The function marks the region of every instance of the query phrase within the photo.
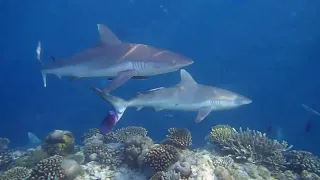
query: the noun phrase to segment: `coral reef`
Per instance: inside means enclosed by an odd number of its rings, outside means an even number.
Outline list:
[[[320,160],[316,155],[315,157],[312,153],[304,151],[299,151],[293,150],[285,154],[286,159],[287,163],[287,168],[299,174],[301,174],[304,170],[310,172],[310,173],[314,173],[318,175],[320,175]]]
[[[166,139],[163,142],[162,140],[162,144],[169,144],[174,146],[178,148],[184,149],[192,145],[192,137],[191,133],[188,129],[184,128],[171,128],[169,129],[168,130],[169,134],[168,134]]]
[[[92,136],[96,136],[97,134],[101,134],[100,133],[99,129],[95,128],[91,128],[93,129],[89,129],[89,131],[85,133],[83,133],[85,134],[81,136],[82,141],[85,141],[83,140],[88,139],[92,137]]]
[[[147,135],[147,131],[145,128],[141,127],[133,126],[129,126],[131,127],[127,127],[119,129],[114,132],[107,133],[104,138],[104,142],[106,143],[123,142],[124,142],[129,139],[133,137],[134,136],[141,136],[143,137]]]
[[[221,157],[217,156],[215,156],[212,158],[213,164],[216,167],[220,166],[228,169],[229,169],[233,166],[234,162],[234,161],[231,157],[225,156]]]
[[[0,180],[83,180],[125,180],[129,179],[138,180],[225,180],[320,180],[319,173],[320,162],[319,158],[308,152],[295,150],[287,151],[289,149],[286,142],[281,143],[267,138],[265,134],[247,129],[246,131],[238,131],[227,125],[219,125],[212,128],[211,133],[205,138],[210,142],[207,150],[203,148],[191,150],[187,148],[192,144],[191,132],[183,128],[169,128],[167,137],[159,144],[154,144],[153,140],[147,136],[146,129],[134,126],[120,129],[104,136],[96,129],[92,129],[83,136],[83,145],[75,147],[72,132],[56,130],[48,135],[43,146],[36,149],[23,150],[19,149],[12,150],[4,149],[0,152]],[[73,154],[75,148],[79,149],[78,153]],[[69,146],[73,151],[65,147]],[[217,146],[209,145],[213,143]]]
[[[163,171],[159,171],[154,174],[150,179],[151,180],[181,180],[181,178],[180,173],[175,173],[177,172],[170,170],[172,171],[166,171],[168,172]]]
[[[45,138],[44,143],[42,146],[42,149],[51,156],[56,155],[67,156],[65,155],[72,154],[75,150],[75,146],[74,142],[75,140],[71,132],[70,131],[56,130],[52,132]]]
[[[320,180],[320,178],[317,174],[308,172],[309,171],[304,170],[303,172],[302,170],[301,176],[303,180]]]
[[[124,150],[124,156],[125,160],[129,166],[133,167],[137,167],[139,166],[138,163],[137,158],[138,160],[139,155],[141,155],[142,151],[148,149],[154,145],[153,141],[150,137],[146,136],[133,136],[132,138],[125,141]]]
[[[28,169],[24,167],[15,167],[7,171],[3,174],[0,176],[0,180],[22,180],[26,179],[30,176],[30,172],[29,169]]]
[[[273,170],[278,170],[285,169],[285,159],[282,153],[288,150],[293,146],[288,146],[287,142],[283,141],[282,144],[275,140],[267,139],[266,135],[260,132],[248,129],[244,131],[240,128],[239,132],[227,125],[219,125],[214,127],[213,126],[211,133],[205,138],[210,142],[218,145],[220,150],[225,154],[230,155],[234,160],[239,161],[245,161],[268,166],[270,168]]]
[[[145,154],[144,159],[144,164],[146,165],[156,172],[159,171],[163,171],[167,170],[172,164],[174,164],[177,160],[178,162],[179,154],[177,150],[174,146],[168,145],[157,145],[153,147]]]
[[[14,161],[13,157],[10,153],[6,151],[2,151],[1,153],[0,151],[0,171],[4,171],[12,167],[14,163]]]
[[[1,151],[8,148],[8,146],[9,142],[10,142],[8,138],[1,138],[0,136],[0,151]]]
[[[25,156],[23,156],[15,160],[15,164],[18,166],[20,166],[28,168],[34,168],[38,162],[39,163],[42,160],[48,158],[49,156],[48,154],[41,149],[36,149],[29,154]]]
[[[113,149],[108,147],[108,145],[99,143],[95,144],[96,143],[92,143],[84,147],[84,154],[86,158],[87,161],[96,161],[104,165],[110,166],[113,168],[114,168],[120,165],[123,161],[123,154],[122,156],[123,150],[121,149]]]
[[[40,179],[47,180],[54,180],[58,178],[59,180],[63,180],[66,179],[66,176],[64,171],[62,167],[61,168],[63,157],[58,155],[54,155],[54,156],[48,158],[40,161],[36,166],[37,167],[33,168],[29,179],[32,180],[36,180]]]
[[[83,168],[74,160],[70,159],[63,159],[61,165],[62,170],[63,168],[64,173],[68,180],[72,180],[79,176],[84,174]]]

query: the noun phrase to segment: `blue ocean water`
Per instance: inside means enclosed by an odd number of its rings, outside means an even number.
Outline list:
[[[105,79],[81,80],[70,83],[65,79],[60,80],[52,75],[48,77],[48,87],[44,89],[35,51],[37,43],[40,39],[43,47],[43,57],[48,64],[51,56],[62,57],[70,55],[92,46],[98,42],[97,23],[106,24],[121,40],[146,44],[178,52],[194,59],[195,63],[185,69],[200,83],[227,89],[245,95],[253,100],[252,104],[233,110],[217,112],[212,112],[200,125],[193,122],[196,112],[174,112],[170,111],[156,112],[152,109],[144,109],[138,112],[134,109],[128,109],[116,128],[135,125],[145,127],[153,139],[162,140],[169,127],[186,127],[192,132],[195,146],[205,144],[204,136],[208,134],[212,126],[219,124],[228,124],[236,128],[240,127],[254,129],[264,132],[271,124],[272,130],[270,137],[287,141],[297,149],[310,151],[319,155],[320,118],[309,113],[301,107],[301,103],[320,111],[319,97],[320,85],[319,78],[320,40],[320,1],[232,1],[212,0],[196,1],[186,0],[182,1],[158,0],[152,1],[144,0],[50,1],[19,1],[0,0],[0,15],[1,25],[0,32],[1,114],[0,137],[8,137],[11,141],[11,146],[21,146],[27,144],[27,132],[32,132],[42,138],[55,129],[71,130],[77,138],[90,128],[99,127],[110,106],[88,88],[88,83],[102,88],[108,83]],[[116,90],[113,94],[125,98],[130,98],[138,92],[162,86],[172,86],[180,80],[179,72],[152,77],[145,81],[133,80]],[[313,123],[311,132],[305,132],[305,126],[309,120]]]

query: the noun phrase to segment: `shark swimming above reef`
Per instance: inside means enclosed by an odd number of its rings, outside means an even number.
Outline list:
[[[176,71],[184,67],[192,64],[193,60],[180,54],[165,50],[156,48],[148,45],[125,42],[120,41],[114,33],[109,28],[102,24],[97,24],[100,37],[100,43],[93,47],[66,58],[58,59],[53,58],[54,62],[52,64],[44,65],[39,57],[38,60],[42,66],[41,71],[45,88],[47,86],[46,77],[49,74],[54,74],[60,78],[64,76],[68,77],[71,79],[76,79],[92,77],[108,77],[108,79],[112,80],[110,84],[104,90],[105,93],[109,93],[125,83],[130,79],[146,79],[147,77]],[[39,55],[40,48],[38,46],[37,53]]]
[[[225,110],[234,108],[251,103],[252,102],[249,98],[227,90],[205,85],[198,84],[186,70],[182,69],[180,71],[181,81],[176,85],[168,88],[162,87],[150,90],[146,92],[140,93],[135,97],[127,101],[103,92],[103,91],[97,88],[91,88],[104,99],[113,105],[114,109],[113,114],[116,118],[108,118],[117,121],[119,121],[127,107],[136,107],[138,111],[144,107],[153,107],[156,111],[165,110],[196,111],[198,111],[197,117],[195,118],[195,122],[198,123],[202,121],[211,111]],[[115,125],[115,123],[107,123],[110,124]]]

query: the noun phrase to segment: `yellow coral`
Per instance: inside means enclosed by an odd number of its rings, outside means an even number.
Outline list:
[[[64,135],[63,136],[62,138],[65,144],[73,144],[74,143],[74,139],[72,135],[66,135],[68,134]]]
[[[217,125],[213,127],[210,133],[207,137],[207,140],[211,142],[222,142],[228,139],[232,136],[232,134],[234,131],[231,126],[227,125]]]

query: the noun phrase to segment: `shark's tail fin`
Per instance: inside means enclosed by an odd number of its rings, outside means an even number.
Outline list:
[[[37,58],[37,59],[40,65],[43,66],[43,63],[41,59],[41,50],[42,52],[41,43],[39,40],[37,46],[36,50]],[[46,86],[46,75],[43,71],[42,73],[41,71],[44,85],[45,88]]]
[[[111,104],[117,111],[119,113],[118,118],[119,121],[120,119],[124,113],[126,109],[127,108],[129,103],[125,100],[111,95],[103,92],[103,91],[97,88],[93,87],[91,87],[92,90],[99,95],[105,100]]]

